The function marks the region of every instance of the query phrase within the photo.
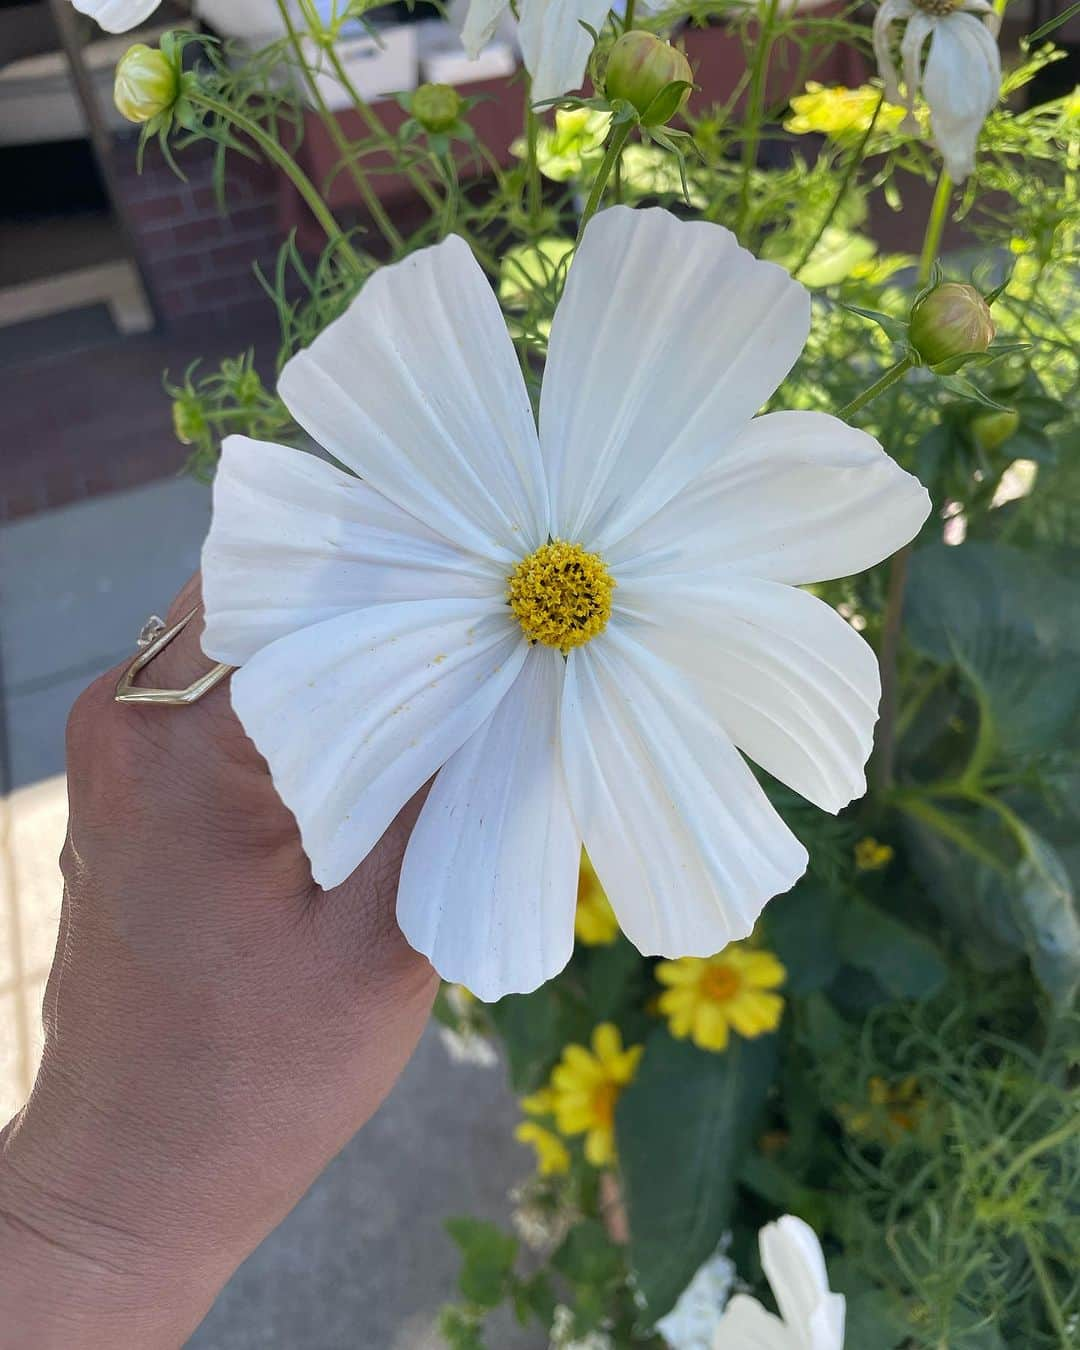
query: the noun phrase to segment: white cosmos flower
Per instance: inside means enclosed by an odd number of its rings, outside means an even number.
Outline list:
[[[803,1221],[789,1214],[763,1228],[758,1236],[762,1265],[781,1314],[779,1318],[762,1307],[758,1301],[746,1295],[735,1295],[729,1302],[715,1334],[712,1350],[843,1350],[846,1311],[844,1296],[830,1292],[822,1248],[813,1230]]]
[[[518,0],[518,37],[524,63],[531,77],[531,98],[535,102],[551,99],[581,87],[594,41],[580,21],[597,30],[604,25],[612,0]],[[494,35],[509,6],[509,0],[469,0],[461,30],[462,43],[473,60]]]
[[[358,479],[306,453],[234,436],[225,440],[203,560],[207,654],[234,665],[232,704],[297,821],[316,882],[330,888],[347,879],[411,796],[440,769],[413,832],[402,868],[396,914],[407,938],[443,976],[487,1000],[537,987],[570,959],[581,841],[627,935],[643,954],[708,955],[750,932],[764,903],[802,875],[808,854],[776,813],[736,747],[811,801],[834,813],[861,792],[880,691],[872,650],[837,613],[798,586],[861,571],[913,537],[930,509],[926,491],[867,434],[823,413],[782,412],[751,419],[789,371],[809,334],[810,296],[778,266],[755,260],[720,226],[615,206],[589,223],[553,321],[537,431],[524,381],[495,296],[466,243],[456,235],[376,272],[347,311],[283,368],[278,391],[298,423]]]
[[[162,0],[71,0],[76,10],[95,19],[101,28],[112,33],[122,33],[141,23],[157,9]]]
[[[952,180],[961,183],[974,169],[976,144],[984,121],[999,99],[1002,72],[997,36],[1001,20],[988,0],[882,0],[873,24],[874,48],[888,103],[907,105],[910,115],[904,127],[916,133],[920,130],[913,111],[920,88],[930,111],[932,136]],[[901,44],[905,90],[902,98],[890,44],[892,23],[907,20]],[[929,52],[923,67],[922,52],[929,38]]]
[[[670,1350],[711,1350],[723,1309],[728,1301],[736,1273],[734,1264],[723,1251],[716,1251],[698,1270],[679,1298],[672,1310],[656,1323],[656,1329]]]

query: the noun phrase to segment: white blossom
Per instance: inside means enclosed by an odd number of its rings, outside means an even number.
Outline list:
[[[874,47],[888,102],[908,106],[905,129],[919,133],[913,109],[920,90],[929,108],[933,140],[943,158],[945,169],[953,180],[961,183],[974,169],[976,144],[984,121],[999,99],[1002,72],[997,36],[1001,20],[989,0],[882,0],[873,23]],[[906,23],[900,46],[903,69],[903,95],[891,47],[892,25],[900,20]],[[923,50],[929,39],[929,51],[923,63]]]
[[[406,848],[396,910],[404,935],[442,974],[486,1000],[533,989],[562,969],[571,955],[582,843],[625,933],[643,954],[708,955],[750,932],[764,904],[800,877],[808,859],[738,751],[826,810],[836,812],[863,791],[880,687],[875,654],[838,614],[801,585],[860,572],[912,538],[930,510],[927,492],[867,435],[822,412],[778,412],[754,418],[796,360],[810,330],[809,294],[780,267],[753,259],[722,226],[613,206],[588,224],[552,324],[537,430],[523,376],[492,289],[466,243],[455,236],[375,272],[346,312],[283,368],[278,391],[297,422],[355,476],[301,451],[232,436],[224,443],[203,567],[206,654],[241,668],[231,678],[232,704],[295,818],[316,882],[329,889],[347,880],[410,798],[438,772]]]
[[[789,1214],[763,1228],[758,1236],[762,1265],[781,1315],[777,1317],[750,1296],[738,1294],[731,1298],[716,1331],[711,1350],[843,1350],[846,1310],[844,1296],[830,1292],[824,1258],[818,1237],[803,1220]]]

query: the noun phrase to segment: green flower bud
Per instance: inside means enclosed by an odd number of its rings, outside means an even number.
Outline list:
[[[146,122],[171,108],[178,98],[180,90],[179,72],[175,64],[159,49],[136,43],[124,54],[116,68],[114,88],[114,103],[124,117],[134,123]]]
[[[976,289],[970,285],[950,282],[938,285],[916,302],[911,313],[908,333],[910,344],[926,364],[934,366],[968,354],[985,352],[994,338],[996,330],[988,305]]]
[[[991,453],[998,449],[1015,434],[1020,425],[1020,414],[1014,410],[983,412],[972,419],[971,428],[976,443],[984,452]]]
[[[644,126],[659,126],[668,122],[687,101],[692,81],[692,71],[684,54],[670,44],[643,30],[632,30],[622,35],[612,47],[605,74],[605,92],[609,101],[624,100],[634,106]],[[685,82],[685,87],[672,90],[668,87],[676,82]]]
[[[429,83],[420,86],[414,93],[411,103],[411,113],[426,130],[433,133],[445,132],[451,129],[458,120],[464,103],[455,89],[448,84]]]
[[[188,445],[201,441],[208,431],[208,425],[201,406],[197,398],[182,396],[174,400],[172,406],[172,417],[174,433],[181,444]]]

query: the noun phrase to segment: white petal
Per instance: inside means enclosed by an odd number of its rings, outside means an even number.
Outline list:
[[[111,33],[119,33],[127,31],[142,22],[159,7],[160,0],[71,0],[75,9],[94,18],[102,29]]]
[[[929,496],[918,480],[898,467],[872,436],[822,412],[777,412],[754,419],[714,463],[650,520],[608,551],[608,560],[620,576],[690,571],[718,567],[795,584],[822,581],[855,574],[888,556],[915,536],[932,507]]]
[[[800,1342],[790,1335],[781,1322],[753,1298],[740,1294],[730,1300],[721,1318],[715,1334],[712,1350],[801,1350]]]
[[[830,1294],[826,1267],[820,1243],[812,1228],[796,1216],[787,1215],[761,1229],[759,1236],[759,1247],[763,1268],[785,1323],[810,1350],[842,1350],[844,1324],[844,1299]],[[809,1333],[813,1327],[818,1334],[812,1338]]]
[[[444,980],[462,984],[484,1001],[494,1001],[510,993],[528,993],[563,969],[571,954],[581,842],[569,807],[561,761],[557,721],[566,665],[559,653],[539,646],[532,649],[513,687],[486,721],[441,769],[423,808],[406,852],[398,893],[398,921],[410,944],[429,958]]]
[[[372,848],[403,805],[488,717],[514,681],[528,650],[509,611],[482,600],[445,600],[374,606],[291,634],[260,651],[232,677],[232,703],[242,725],[268,763],[277,792],[296,817],[316,882],[327,889],[344,881]]]
[[[278,390],[291,413],[321,445],[395,503],[460,547],[504,561],[524,556],[547,538],[546,491],[533,418],[524,381],[495,296],[468,245],[459,237],[453,236],[376,272],[346,311],[282,369]]]
[[[310,454],[238,435],[226,438],[213,486],[213,517],[202,555],[202,581],[206,620],[202,648],[215,659],[239,666],[264,646],[296,630],[369,605],[410,600],[488,597],[498,604],[505,590],[505,577],[495,564],[453,547],[362,481]]]
[[[959,183],[974,170],[976,145],[985,119],[997,103],[1001,84],[1001,67],[998,43],[984,23],[973,15],[957,12],[937,21],[922,78],[923,94],[929,107],[934,140],[942,154],[946,170]]]
[[[901,41],[901,54],[904,68],[905,102],[913,123],[910,129],[915,133],[918,125],[913,116],[921,78],[920,71],[923,47],[927,39],[931,35],[938,20],[917,9],[906,25]]]
[[[648,518],[719,455],[778,386],[798,356],[809,330],[809,294],[777,265],[757,261],[722,227],[704,222],[683,222],[664,210],[611,207],[589,222],[553,321],[541,401],[541,446],[550,481],[552,533],[604,550]]]
[[[878,663],[872,648],[830,606],[806,592],[770,581],[729,577],[721,574],[630,582],[615,590],[621,618],[635,623],[634,637],[686,675],[703,707],[751,760],[823,809],[835,813],[866,791],[864,768],[872,747],[880,690]]]
[[[581,87],[594,41],[582,24],[582,20],[598,31],[602,27],[610,6],[610,0],[522,0],[520,8],[519,36],[524,62],[532,78],[531,96],[533,103],[553,98]]]
[[[469,57],[475,60],[481,51],[492,39],[508,7],[508,0],[470,0],[460,31],[461,39]],[[452,23],[455,13],[455,8],[451,8],[450,14]]]
[[[780,819],[726,733],[702,710],[684,680],[612,624],[601,637],[569,654],[562,718],[563,752],[571,803],[590,858],[628,937],[642,953],[671,957],[713,954],[733,939],[747,936],[767,899],[793,886],[806,867],[807,852]]]
[[[879,71],[883,81],[885,100],[896,105],[901,102],[897,72],[891,49],[892,23],[910,16],[914,8],[910,0],[882,0],[875,14],[872,29],[872,40]]]

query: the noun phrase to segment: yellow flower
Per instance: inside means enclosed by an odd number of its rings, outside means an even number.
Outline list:
[[[564,1048],[560,1062],[553,1070],[546,1100],[550,1102],[558,1130],[565,1135],[585,1134],[585,1158],[596,1167],[610,1166],[615,1160],[614,1115],[616,1103],[622,1091],[634,1078],[644,1047],[632,1046],[624,1049],[619,1029],[613,1023],[601,1023],[593,1030],[590,1049],[572,1043]]]
[[[515,1127],[514,1136],[520,1143],[533,1147],[536,1154],[538,1171],[541,1176],[547,1176],[568,1173],[570,1166],[570,1153],[557,1135],[533,1121],[523,1121]]]
[[[894,850],[890,845],[884,844],[869,836],[862,839],[855,845],[854,856],[856,868],[861,871],[872,871],[884,869],[891,861],[894,855]]]
[[[727,1048],[731,1028],[743,1037],[753,1038],[777,1028],[783,1014],[784,999],[772,991],[784,982],[786,971],[775,955],[734,943],[710,958],[688,957],[657,963],[656,978],[668,987],[659,999],[659,1010],[667,1016],[671,1035],[681,1039],[689,1036],[700,1049],[720,1052]]]
[[[580,867],[575,920],[575,935],[580,942],[589,946],[609,945],[615,941],[620,931],[618,921],[587,855],[583,850]]]
[[[839,140],[856,138],[866,132],[880,97],[880,91],[868,85],[853,89],[842,86],[826,87],[814,81],[808,81],[804,93],[791,98],[792,115],[784,123],[785,129],[796,134],[821,133]],[[905,109],[885,103],[878,115],[875,130],[889,133],[898,129],[905,116]]]
[[[838,1113],[851,1133],[862,1136],[872,1141],[889,1144],[898,1142],[904,1134],[912,1133],[918,1129],[926,1110],[926,1101],[920,1090],[917,1076],[907,1076],[894,1085],[876,1074],[867,1080],[866,1105],[855,1108],[846,1103],[840,1105]]]

